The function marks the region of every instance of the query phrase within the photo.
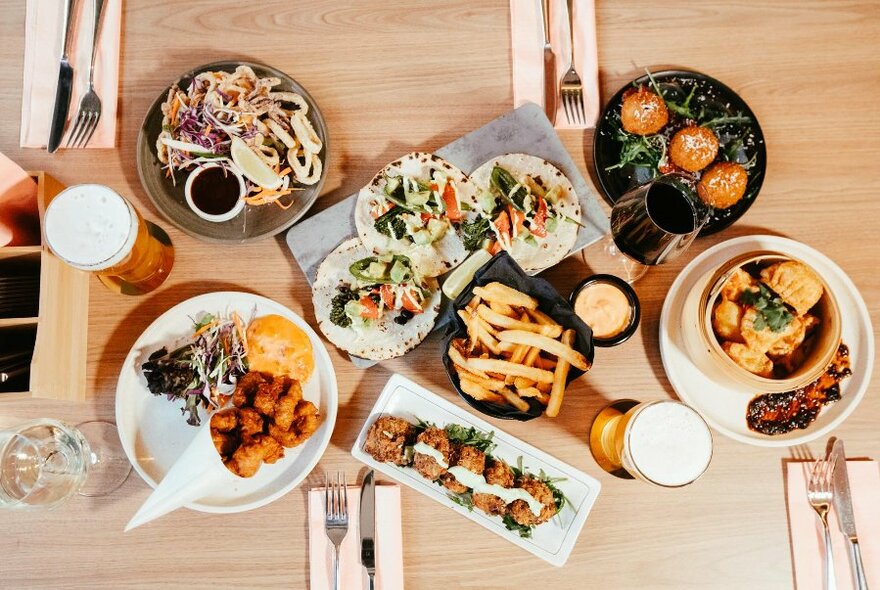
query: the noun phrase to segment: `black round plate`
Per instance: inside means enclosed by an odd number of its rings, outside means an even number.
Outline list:
[[[700,232],[701,236],[712,234],[726,228],[740,218],[748,209],[757,197],[763,182],[766,170],[766,148],[763,133],[756,117],[744,100],[730,88],[717,80],[699,72],[683,70],[665,70],[650,73],[669,99],[683,101],[695,85],[696,90],[691,104],[706,108],[709,112],[732,115],[740,113],[752,119],[749,123],[742,124],[741,128],[746,130],[746,139],[737,154],[737,161],[744,163],[754,159],[754,164],[748,171],[749,180],[745,195],[737,204],[727,209],[713,209],[708,222]],[[630,88],[640,85],[651,86],[647,74],[637,78],[619,90],[607,103],[601,115],[594,134],[593,149],[593,163],[604,198],[612,206],[627,191],[651,179],[657,171],[631,166],[610,170],[606,169],[618,162],[621,144],[616,135],[620,125],[620,109],[624,92]],[[671,132],[682,126],[684,119],[675,115],[670,110],[670,122],[663,132],[671,136]],[[724,127],[718,127],[720,151],[733,139]]]

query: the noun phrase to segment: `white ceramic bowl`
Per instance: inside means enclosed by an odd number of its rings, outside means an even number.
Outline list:
[[[244,198],[247,186],[241,173],[233,167],[211,162],[203,164],[191,171],[187,178],[184,191],[186,203],[194,213],[203,219],[213,222],[222,222],[230,220],[234,218],[244,209],[245,203]],[[238,200],[231,210],[225,213],[217,215],[210,214],[203,211],[196,206],[192,198],[191,189],[194,179],[205,170],[220,167],[224,167],[232,175],[237,179],[239,186],[239,196]]]

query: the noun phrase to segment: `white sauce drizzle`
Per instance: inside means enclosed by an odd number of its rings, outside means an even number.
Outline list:
[[[444,460],[444,456],[440,451],[429,445],[423,442],[417,442],[413,447],[414,452],[426,455],[432,457],[443,469],[448,468],[448,463]]]
[[[462,484],[472,489],[472,493],[479,494],[489,494],[500,497],[507,504],[518,499],[525,501],[534,515],[538,517],[545,506],[525,490],[521,488],[508,488],[495,484],[488,484],[483,475],[474,473],[462,466],[455,466],[448,469],[448,472],[458,481]]]

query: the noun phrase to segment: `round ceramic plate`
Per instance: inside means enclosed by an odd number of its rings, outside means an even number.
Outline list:
[[[825,435],[848,417],[855,409],[867,390],[872,372],[874,355],[874,336],[869,314],[863,299],[851,280],[833,261],[814,249],[794,240],[771,236],[745,236],[720,243],[701,254],[683,269],[669,290],[662,309],[659,331],[660,351],[666,375],[680,399],[695,408],[715,430],[735,440],[759,446],[782,447],[805,443]],[[843,320],[842,340],[850,349],[852,376],[841,382],[841,399],[825,407],[814,422],[805,429],[774,436],[765,435],[749,429],[746,422],[747,403],[760,391],[745,391],[732,382],[716,376],[689,352],[689,342],[695,337],[698,322],[694,294],[699,289],[696,282],[722,263],[738,255],[757,250],[768,250],[790,255],[808,263],[825,279],[837,298]]]
[[[734,160],[741,163],[753,162],[748,172],[749,179],[745,195],[736,205],[726,209],[713,209],[708,224],[701,230],[700,235],[708,235],[724,229],[740,218],[756,199],[764,179],[766,168],[766,148],[762,131],[755,115],[742,98],[731,89],[714,78],[698,72],[682,70],[667,70],[651,73],[668,100],[683,102],[694,88],[694,94],[690,106],[695,115],[703,113],[697,120],[701,123],[719,117],[741,114],[750,118],[750,122],[733,126],[721,125],[715,128],[721,146],[720,153],[729,148]],[[622,168],[607,169],[619,163],[621,144],[618,135],[623,94],[629,89],[639,85],[650,87],[649,77],[645,74],[621,88],[606,104],[597,124],[593,144],[593,164],[605,200],[612,206],[627,191],[650,180],[656,174],[654,169],[629,165]],[[659,135],[669,135],[682,126],[684,119],[670,112],[670,122]],[[743,144],[735,150],[738,136]]]
[[[295,92],[303,96],[309,107],[308,118],[324,145],[320,154],[323,164],[322,178],[315,184],[296,192],[292,206],[285,210],[273,204],[257,206],[246,205],[242,212],[232,219],[224,222],[212,222],[201,218],[187,205],[184,194],[184,187],[189,170],[176,172],[176,182],[167,177],[156,155],[155,145],[162,128],[161,106],[166,100],[169,88],[163,89],[148,111],[140,130],[136,150],[138,171],[142,186],[156,207],[174,225],[189,235],[211,242],[236,243],[258,240],[274,235],[290,227],[307,212],[319,195],[328,171],[328,135],[324,119],[314,100],[302,86],[282,72],[265,65],[247,62],[223,61],[201,66],[181,76],[175,83],[184,90],[195,75],[207,71],[233,71],[240,65],[250,66],[258,77],[280,77],[281,82],[274,90]]]
[[[335,424],[338,397],[336,378],[330,358],[319,337],[299,315],[274,301],[257,295],[235,292],[216,292],[195,297],[178,304],[157,318],[136,341],[122,365],[116,393],[116,420],[120,438],[127,456],[137,473],[154,489],[198,432],[199,428],[188,425],[181,413],[179,401],[170,402],[163,396],[155,396],[150,393],[140,367],[152,352],[164,346],[172,345],[187,334],[192,325],[192,318],[201,312],[218,313],[236,311],[243,317],[277,314],[289,319],[306,332],[313,346],[316,370],[303,386],[303,397],[317,405],[322,421],[317,431],[303,445],[285,450],[285,457],[274,464],[266,464],[251,478],[236,478],[236,485],[215,490],[205,498],[187,505],[191,509],[205,512],[228,513],[250,510],[272,502],[296,487],[311,471],[322,455],[328,443]],[[204,421],[208,417],[200,409],[200,415]]]

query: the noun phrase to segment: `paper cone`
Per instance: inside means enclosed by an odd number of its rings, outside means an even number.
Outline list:
[[[196,501],[208,495],[213,491],[233,485],[238,478],[226,468],[213,444],[210,429],[210,422],[206,421],[190,444],[174,464],[153,492],[124,528],[125,532],[147,523],[189,503]]]

